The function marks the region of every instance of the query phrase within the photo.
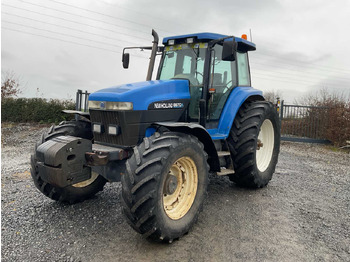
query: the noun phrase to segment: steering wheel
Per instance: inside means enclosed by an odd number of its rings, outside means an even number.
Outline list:
[[[224,88],[223,93],[226,93],[230,88],[230,84],[232,84],[232,80],[230,80],[230,81],[226,83],[226,87]]]
[[[226,87],[229,87],[229,84],[233,83],[232,82],[232,80],[230,80],[230,81],[226,83]]]

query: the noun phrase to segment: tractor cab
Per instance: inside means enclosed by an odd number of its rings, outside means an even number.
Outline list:
[[[227,100],[232,92],[237,87],[250,87],[251,85],[248,57],[248,51],[252,51],[256,49],[255,44],[246,40],[246,34],[242,38],[212,33],[198,33],[192,34],[175,36],[163,38],[163,46],[158,48],[158,36],[154,35],[155,39],[153,47],[139,47],[142,49],[147,49],[152,50],[148,72],[147,80],[151,80],[154,65],[155,55],[161,55],[161,59],[156,78],[158,80],[187,80],[189,85],[190,101],[185,116],[185,122],[196,122],[208,129],[214,129],[213,133],[219,132],[220,119]],[[125,48],[123,52],[123,64],[124,68],[128,68],[129,58],[129,54],[124,51],[130,48]]]
[[[255,45],[242,38],[210,33],[201,33],[197,34],[184,35],[164,38],[163,43],[165,45],[157,76],[157,79],[163,80],[170,79],[187,79],[189,82],[191,98],[188,110],[188,118],[189,122],[198,122],[200,113],[199,101],[205,98],[206,118],[206,128],[212,128],[217,127],[224,106],[232,90],[237,86],[251,86],[250,79],[248,58],[247,51],[255,50]]]

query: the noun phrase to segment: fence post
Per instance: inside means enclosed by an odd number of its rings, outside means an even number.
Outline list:
[[[280,131],[282,134],[282,124],[284,109],[284,100],[280,101],[280,111],[279,109],[280,113],[279,111],[280,115]]]
[[[280,104],[280,120],[282,121],[283,120],[284,106],[284,100],[282,100]]]

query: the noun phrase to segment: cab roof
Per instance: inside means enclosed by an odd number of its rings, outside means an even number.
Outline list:
[[[224,35],[215,33],[204,32],[202,33],[190,34],[166,37],[164,38],[162,43],[167,46],[168,40],[174,39],[177,43],[178,41],[176,40],[185,40],[186,38],[190,38],[192,37],[198,40],[200,40],[200,42],[208,42],[212,40],[220,39],[221,38],[228,37],[228,35]],[[253,43],[244,39],[238,37],[234,37],[236,42],[238,43],[238,49],[242,51],[252,51],[256,50],[256,45]]]

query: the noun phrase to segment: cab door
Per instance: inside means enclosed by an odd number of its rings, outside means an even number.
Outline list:
[[[222,51],[222,45],[216,45],[212,51],[211,60],[211,66],[209,86],[209,92],[210,94],[208,104],[207,128],[216,128],[220,119],[222,111],[231,92],[235,87],[240,86],[251,86],[250,72],[249,71],[248,57],[246,52],[241,52],[237,51],[235,61],[224,61],[221,59]]]
[[[236,61],[223,61],[221,57],[222,53],[222,45],[217,44],[213,49],[211,55],[210,77],[209,80],[209,94],[207,122],[207,128],[213,128],[217,127],[222,111],[225,105],[227,99],[232,90],[237,84],[237,70]]]

